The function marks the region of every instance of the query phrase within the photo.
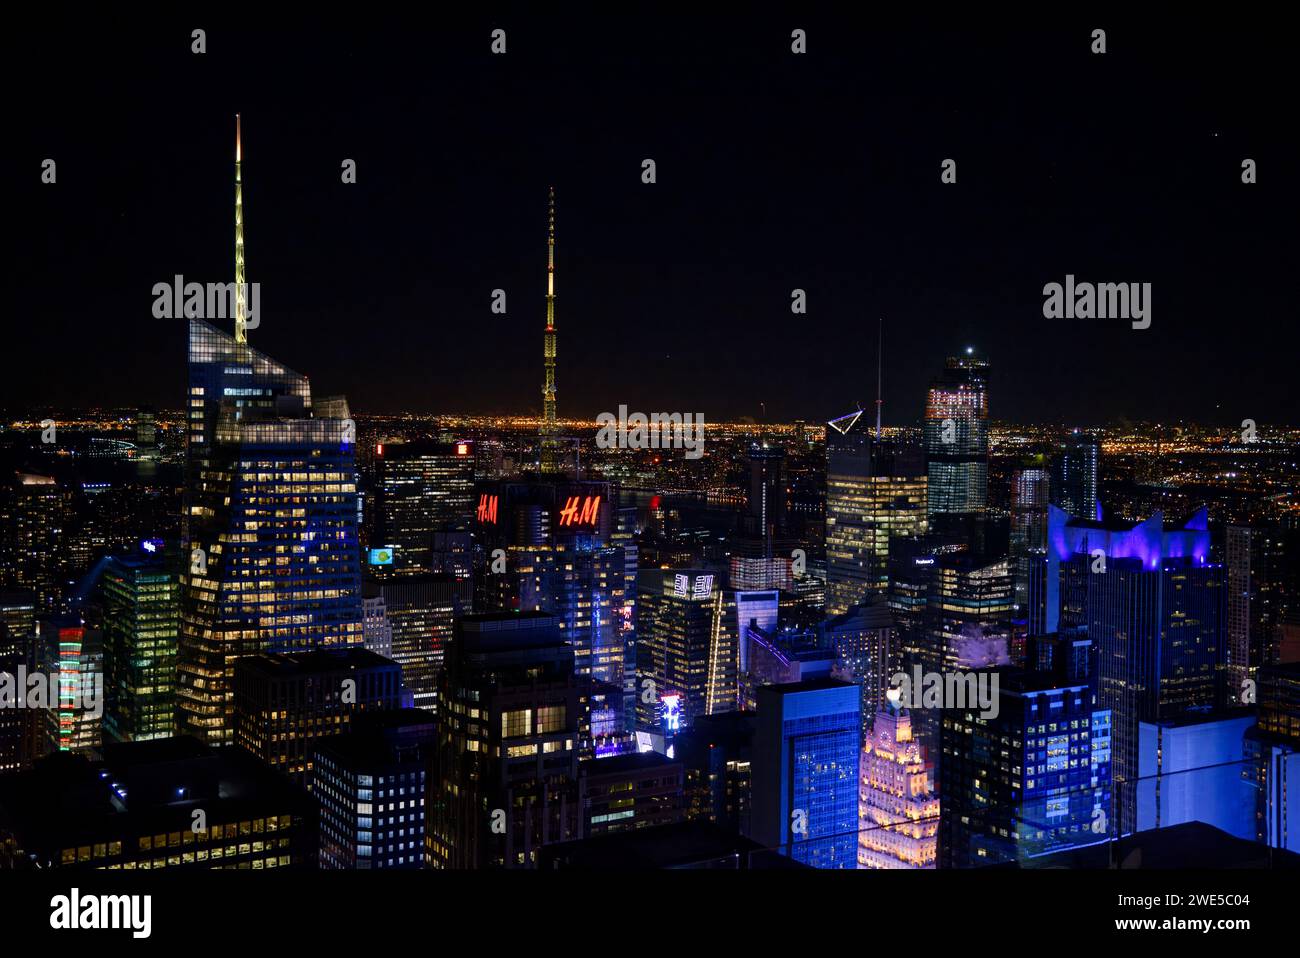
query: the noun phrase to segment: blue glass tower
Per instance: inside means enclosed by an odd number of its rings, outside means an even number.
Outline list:
[[[763,686],[757,690],[758,722],[754,758],[752,837],[771,848],[776,848],[798,861],[817,868],[857,868],[859,793],[859,765],[862,743],[860,690],[857,685],[830,679],[817,679],[803,682]]]

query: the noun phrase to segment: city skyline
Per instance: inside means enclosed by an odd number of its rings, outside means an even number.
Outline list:
[[[974,930],[1053,941],[1062,931],[1248,931],[1287,897],[1257,875],[1300,866],[1300,415],[1291,391],[1300,332],[1290,320],[1298,134],[1283,122],[1285,31],[1117,19],[1043,23],[836,17],[830,11],[628,16],[561,6],[281,27],[247,15],[80,19],[23,38],[46,83],[18,106],[18,299],[0,391],[0,873],[23,930],[108,929],[181,942],[215,929],[300,947],[339,924],[375,943],[447,905],[454,924],[479,923],[451,884],[491,902],[489,932],[520,910],[479,884],[495,873],[532,871],[564,904],[526,903],[544,937],[606,871],[615,908],[640,903],[643,873],[671,903],[677,871],[776,871],[795,919],[840,909],[808,884],[813,869],[847,871],[868,930],[957,901],[994,901]],[[1119,870],[1177,871],[1177,893],[1134,885]],[[959,921],[921,927],[932,951],[975,926]]]

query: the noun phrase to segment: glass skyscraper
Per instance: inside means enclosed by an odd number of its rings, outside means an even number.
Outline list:
[[[138,555],[113,557],[106,566],[101,583],[104,605],[104,639],[106,702],[104,725],[106,737],[113,741],[135,741],[171,737],[175,732],[175,695],[180,586],[178,573],[162,554],[142,552]]]
[[[827,565],[826,613],[838,616],[866,599],[869,593],[883,593],[888,585],[887,565],[891,538],[920,535],[927,531],[926,501],[927,479],[925,463],[920,450],[899,444],[885,443],[875,437],[860,411],[828,422],[826,436],[827,468],[826,543]]]
[[[190,320],[188,442],[183,537],[182,609],[178,688],[180,730],[215,744],[231,740],[233,709],[230,683],[236,658],[261,651],[283,652],[362,644],[363,634],[354,430],[345,399],[330,399],[313,404],[308,379],[200,320]]]
[[[988,491],[988,363],[968,354],[962,357],[950,357],[943,372],[931,384],[928,392],[924,420],[924,444],[928,467],[927,511],[932,531],[970,533],[982,519],[987,507]]]
[[[758,721],[754,758],[752,838],[814,868],[854,868],[858,866],[859,774],[862,737],[860,708],[861,694],[857,685],[830,679],[818,679],[797,683],[761,686],[757,691]]]
[[[1184,525],[1165,527],[1160,512],[1141,523],[1111,524],[1072,518],[1053,506],[1049,515],[1048,631],[1064,627],[1083,627],[1098,651],[1097,696],[1099,706],[1112,712],[1115,779],[1129,780],[1136,776],[1138,724],[1172,718],[1221,706],[1223,670],[1226,664],[1226,609],[1223,566],[1208,563],[1209,537],[1207,513],[1202,509]]]

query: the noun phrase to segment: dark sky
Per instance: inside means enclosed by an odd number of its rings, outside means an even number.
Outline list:
[[[1117,17],[872,19],[848,12],[703,15],[693,6],[636,5],[619,14],[560,4],[549,22],[532,9],[369,23],[361,6],[272,25],[251,5],[240,23],[203,14],[140,20],[80,15],[17,30],[9,37],[10,111],[5,150],[16,258],[0,403],[182,405],[184,321],[153,319],[151,286],[178,273],[199,282],[233,280],[233,123],[242,112],[248,280],[261,282],[262,317],[251,343],[311,377],[316,394],[347,393],[356,411],[534,411],[540,406],[547,185],[558,189],[559,408],[562,416],[634,409],[702,412],[709,421],[740,416],[825,419],[875,398],[876,317],[886,318],[885,415],[889,424],[916,420],[928,380],[948,355],[972,344],[994,364],[990,411],[998,419],[1099,423],[1115,417],[1296,423],[1298,148],[1290,33],[1252,14],[1185,25]],[[1093,282],[1152,282],[1152,328],[1137,332],[1124,320],[1044,320],[1041,287],[1070,273]],[[808,54],[790,53],[791,28],[808,30]],[[1107,54],[1089,53],[1091,29],[1107,28]],[[489,54],[492,28],[507,30],[507,55]],[[1258,185],[1240,183],[1242,158],[1258,161]],[[789,312],[794,287],[808,291],[807,316]],[[957,160],[958,184],[940,184],[941,160]],[[39,183],[43,158],[57,160],[57,185]],[[494,287],[508,291],[508,314],[489,312]],[[207,29],[207,54],[190,53],[192,28]],[[342,159],[357,160],[358,184],[340,183]],[[656,160],[658,183],[641,183],[641,159]]]

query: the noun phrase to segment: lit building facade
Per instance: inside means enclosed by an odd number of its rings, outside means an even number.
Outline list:
[[[858,839],[858,865],[868,869],[928,869],[936,866],[940,803],[933,790],[919,743],[914,739],[910,712],[891,701],[875,715],[871,731],[866,739],[861,761],[860,828]]]
[[[968,355],[948,358],[945,370],[929,387],[924,418],[924,444],[928,470],[927,509],[931,531],[969,535],[982,519],[987,507],[988,493],[988,363]]]
[[[103,615],[106,703],[104,730],[108,740],[119,742],[164,738],[175,734],[177,649],[178,645],[180,585],[177,571],[162,553],[141,551],[138,555],[112,557],[105,568],[100,583],[104,608]]]
[[[573,653],[560,634],[555,617],[542,613],[492,613],[468,616],[458,621],[450,655],[441,682],[437,768],[430,787],[427,861],[436,869],[511,869],[536,867],[538,850],[545,845],[581,838],[581,807],[577,795],[582,681],[573,672]]]
[[[987,717],[977,708],[944,709],[942,724],[940,868],[967,868],[1017,861],[1105,840],[1112,835],[1110,711],[1094,707],[1090,678],[1000,668],[996,708]]]
[[[53,751],[86,753],[101,746],[103,739],[103,709],[105,700],[103,634],[100,628],[89,625],[78,615],[66,615],[38,621],[38,645],[42,671],[48,680],[49,690],[45,722],[49,749]],[[52,686],[57,679],[57,690]]]
[[[1132,781],[1138,770],[1138,723],[1173,719],[1190,712],[1210,710],[1222,705],[1226,636],[1224,568],[1209,562],[1208,517],[1203,509],[1182,526],[1166,527],[1160,512],[1141,523],[1105,523],[1074,519],[1053,506],[1049,516],[1048,629],[1084,627],[1098,653],[1097,704],[1112,713],[1115,780]]]
[[[427,791],[436,745],[436,720],[423,710],[405,709],[361,715],[348,733],[319,742],[315,749],[312,773],[312,792],[320,807],[319,868],[326,870],[408,870],[424,868],[427,827]]]
[[[792,684],[762,686],[758,691],[758,721],[754,752],[751,836],[765,846],[814,868],[857,868],[858,855],[859,803],[859,764],[862,742],[859,688],[830,678]]]
[[[236,316],[233,336],[197,318],[189,319],[186,479],[182,524],[181,628],[178,663],[178,730],[215,745],[233,740],[233,669],[238,657],[264,651],[285,652],[363,644],[358,490],[355,463],[355,426],[344,398],[314,400],[307,378],[248,346],[245,297],[241,157],[237,125],[236,172]]]
[[[374,457],[374,489],[368,505],[368,544],[372,550],[388,550],[391,554],[382,564],[371,562],[370,572],[379,575],[440,571],[434,555],[435,533],[470,529],[474,510],[474,445],[467,441],[447,443],[414,442],[378,444]]]
[[[366,711],[396,710],[410,704],[399,666],[360,647],[342,650],[298,653],[267,653],[240,658],[235,667],[235,742],[268,766],[307,788],[311,784],[312,754],[318,741],[346,732],[355,716]]]
[[[887,567],[890,541],[898,537],[921,535],[927,530],[927,473],[921,450],[884,442],[874,437],[860,411],[827,423],[826,557],[827,561],[826,612],[831,615],[843,614],[872,594],[884,592],[888,584]]]

